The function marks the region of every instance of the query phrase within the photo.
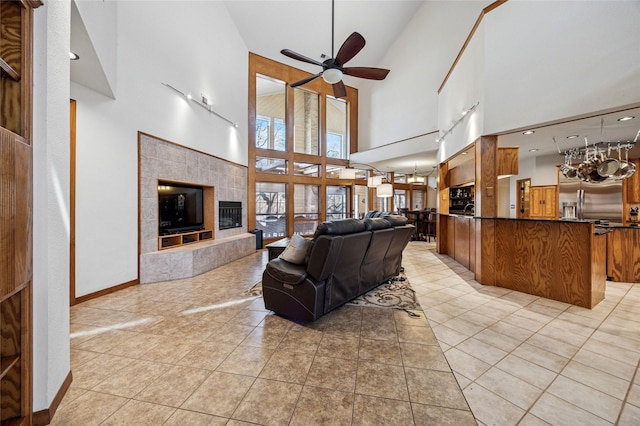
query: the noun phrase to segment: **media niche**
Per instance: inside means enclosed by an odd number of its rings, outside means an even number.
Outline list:
[[[203,187],[159,181],[158,186],[159,228],[159,236],[196,231],[204,229]]]

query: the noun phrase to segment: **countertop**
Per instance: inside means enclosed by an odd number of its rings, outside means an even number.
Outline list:
[[[530,221],[535,221],[558,222],[565,223],[588,224],[594,224],[598,228],[603,228],[607,229],[614,228],[621,228],[640,229],[640,226],[626,225],[622,223],[613,222],[599,223],[598,221],[588,220],[557,219],[531,218],[518,218],[496,217],[482,217],[467,215],[448,213],[437,213],[438,215],[454,217],[459,217],[486,220],[507,220]]]

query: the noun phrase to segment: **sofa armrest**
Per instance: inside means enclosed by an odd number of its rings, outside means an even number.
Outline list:
[[[290,263],[280,258],[277,258],[270,261],[267,265],[265,271],[271,278],[284,284],[293,285],[301,284],[307,276],[306,269],[306,265],[298,265]]]

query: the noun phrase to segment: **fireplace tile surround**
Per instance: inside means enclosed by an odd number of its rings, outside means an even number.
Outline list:
[[[182,278],[197,275],[255,252],[255,235],[248,233],[245,225],[239,228],[219,230],[218,221],[218,200],[229,200],[241,202],[243,206],[247,206],[247,168],[183,146],[140,132],[138,154],[139,158],[140,252],[140,284]],[[170,181],[214,187],[214,240],[207,241],[167,250],[158,251],[158,181]],[[246,209],[243,209],[242,223],[247,224]]]

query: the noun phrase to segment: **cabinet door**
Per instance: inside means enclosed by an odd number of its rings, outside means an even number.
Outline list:
[[[543,217],[552,219],[556,217],[556,213],[558,210],[557,203],[556,190],[555,186],[544,187],[543,212]]]
[[[542,207],[543,193],[542,188],[538,187],[530,187],[529,191],[530,203],[530,212],[529,216],[533,218],[537,218],[542,216]]]
[[[530,218],[547,218],[552,219],[557,217],[557,194],[555,186],[531,186],[529,190],[530,202]]]

